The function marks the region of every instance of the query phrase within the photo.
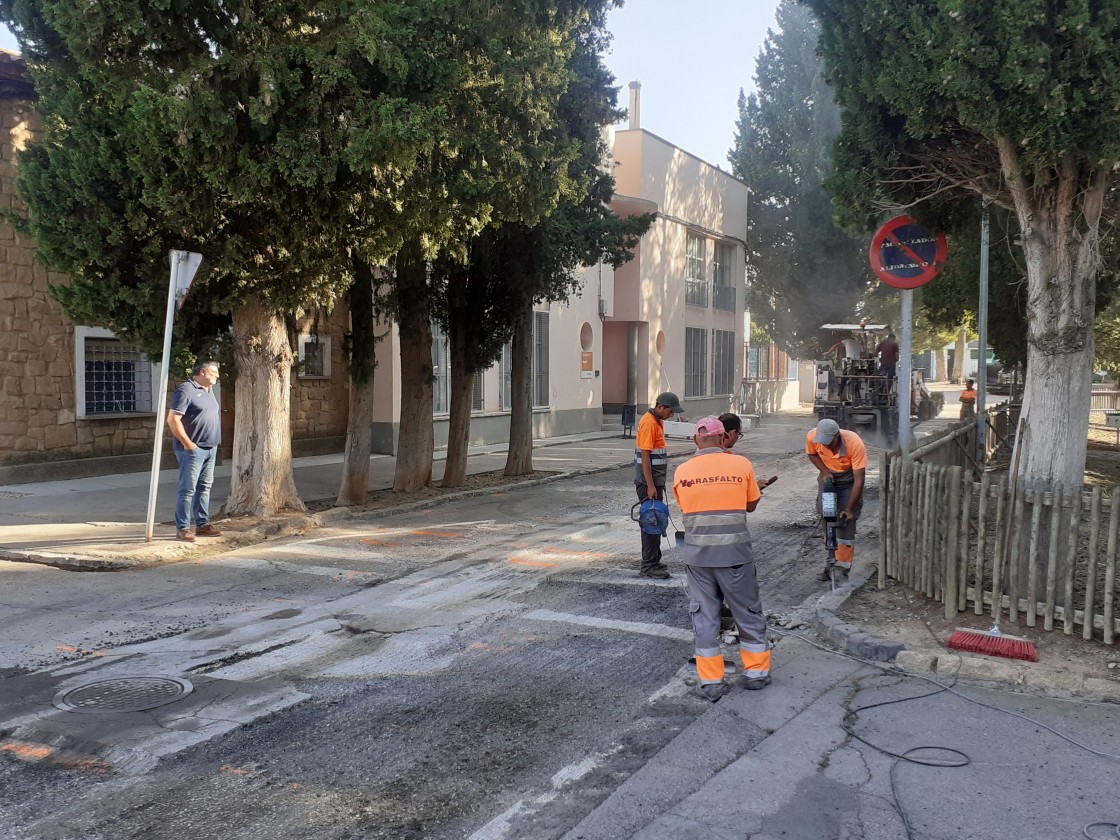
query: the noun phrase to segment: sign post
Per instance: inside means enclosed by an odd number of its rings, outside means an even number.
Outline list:
[[[944,235],[933,234],[920,225],[911,216],[903,215],[891,219],[878,230],[873,238],[870,253],[870,260],[873,271],[885,283],[901,290],[901,340],[899,366],[897,372],[898,437],[900,446],[904,452],[910,449],[910,424],[912,381],[913,290],[922,286],[934,279],[944,266],[947,256],[947,243]]]
[[[203,257],[196,253],[171,249],[169,253],[170,269],[169,288],[165,321],[163,350],[157,394],[156,425],[146,520],[146,542],[153,542],[155,511],[163,440],[174,316],[176,309],[181,308]]]

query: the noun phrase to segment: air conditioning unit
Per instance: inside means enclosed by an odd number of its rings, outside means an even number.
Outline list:
[[[608,313],[608,300],[599,297],[598,302],[598,314],[601,316],[606,316]]]

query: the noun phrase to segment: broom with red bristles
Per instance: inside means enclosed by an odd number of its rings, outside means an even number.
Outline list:
[[[949,638],[946,643],[949,648],[962,651],[1032,662],[1040,661],[1037,649],[1032,642],[1022,638],[1003,634],[1000,629],[1001,606],[995,600],[1000,593],[993,593],[995,619],[992,627],[988,632],[959,627]],[[1015,451],[1011,471],[1011,488],[1007,514],[1005,518],[1001,559],[1002,568],[1006,570],[1010,551],[1011,518],[1015,503],[1018,482],[1017,470],[1022,444],[1020,434],[1022,427],[1022,418],[1020,415],[1016,437]]]

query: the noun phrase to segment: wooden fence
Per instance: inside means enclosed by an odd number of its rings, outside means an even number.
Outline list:
[[[909,453],[909,460],[940,466],[959,466],[974,470],[976,459],[976,423],[975,418],[953,424],[922,439],[922,445]],[[985,411],[986,432],[985,439],[985,462],[989,462],[993,454],[1008,442],[1009,431],[1017,420],[1018,406],[1013,407],[1005,402]]]
[[[884,454],[881,464],[881,525],[880,587],[887,575],[944,606],[947,619],[970,609],[978,616],[987,611],[995,618],[1006,613],[1006,622],[1052,630],[1059,622],[1064,633],[1071,636],[1079,625],[1084,639],[1098,638],[1111,645],[1120,633],[1115,611],[1117,596],[1117,551],[1120,540],[1120,488],[1077,488],[1070,493],[1061,488],[1019,487],[1012,495],[1007,480],[985,472],[979,482],[962,463],[936,463],[933,457],[939,448],[920,456],[921,448],[906,456],[897,451]],[[953,453],[966,430],[943,434],[940,449]]]

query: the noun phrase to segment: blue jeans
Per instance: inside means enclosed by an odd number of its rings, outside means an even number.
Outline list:
[[[209,523],[209,500],[213,477],[217,448],[198,448],[188,451],[176,447],[176,454],[179,465],[179,481],[175,520],[177,530],[186,530],[190,528],[192,512],[196,527],[201,527]]]

